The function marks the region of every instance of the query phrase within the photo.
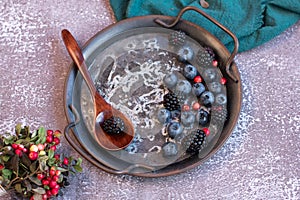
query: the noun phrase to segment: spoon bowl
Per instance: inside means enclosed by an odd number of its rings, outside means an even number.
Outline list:
[[[128,146],[134,137],[134,129],[133,125],[129,119],[121,112],[113,107],[108,103],[105,100],[98,92],[89,73],[81,50],[77,42],[73,36],[68,30],[64,29],[62,32],[62,38],[68,52],[70,56],[79,70],[83,77],[90,91],[93,98],[94,104],[94,124],[95,130],[94,135],[96,140],[100,146],[108,150],[119,150],[123,149]]]

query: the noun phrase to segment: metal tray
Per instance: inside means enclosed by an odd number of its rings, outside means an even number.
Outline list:
[[[240,76],[237,68],[233,60],[238,48],[238,42],[235,36],[223,26],[199,9],[192,7],[185,7],[176,18],[156,15],[132,18],[117,23],[101,31],[88,41],[83,50],[89,71],[99,90],[109,101],[130,117],[135,124],[137,136],[134,142],[140,144],[140,152],[132,152],[127,149],[118,151],[109,151],[101,148],[95,140],[93,134],[93,101],[85,83],[72,63],[65,86],[65,110],[69,124],[65,130],[65,137],[74,149],[89,161],[101,169],[114,174],[129,174],[147,177],[157,177],[177,174],[199,165],[215,153],[224,143],[230,135],[237,121],[240,112],[242,95],[241,90]],[[217,124],[210,123],[208,127],[211,133],[207,138],[207,142],[204,148],[198,154],[192,155],[185,153],[185,148],[180,145],[184,138],[178,141],[179,147],[178,156],[164,157],[159,148],[168,138],[162,133],[163,125],[158,123],[154,116],[164,89],[155,86],[162,82],[162,75],[173,71],[178,72],[186,62],[181,60],[182,54],[181,49],[186,48],[194,52],[187,62],[197,67],[208,89],[211,82],[225,78],[227,82],[218,93],[225,95],[227,100],[224,104],[227,114],[227,118]],[[180,19],[183,14],[189,10],[197,11],[222,29],[234,39],[235,47],[231,55],[218,39],[199,26]],[[143,105],[147,104],[149,112],[142,113],[146,120],[142,120],[141,113],[132,111],[132,102],[135,95],[150,93],[154,87],[155,91],[150,96],[143,96]],[[201,66],[199,56],[206,51],[205,47],[212,49],[219,66]],[[212,69],[216,73],[212,81],[209,76],[204,75],[207,69]],[[130,77],[123,73],[129,67],[133,72]],[[132,82],[123,80],[138,79],[137,73],[142,81],[136,80]],[[147,87],[143,84],[147,78]],[[213,121],[214,115],[211,115],[211,121]],[[217,111],[211,109],[212,113]],[[114,72],[117,76],[113,77]]]

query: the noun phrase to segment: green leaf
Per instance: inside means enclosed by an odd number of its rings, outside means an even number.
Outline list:
[[[15,188],[16,192],[21,193],[22,193],[22,188],[20,183],[19,183],[15,185]]]
[[[45,194],[46,192],[44,188],[38,187],[34,189],[31,190],[34,191],[36,193],[41,194]]]
[[[35,161],[32,163],[31,164],[29,167],[31,173],[34,173],[32,172],[36,171],[37,167],[37,161]]]
[[[21,162],[28,168],[29,168],[31,164],[31,160],[29,158],[26,154],[23,154],[21,158]]]
[[[2,171],[2,175],[9,176],[13,175],[12,174],[12,171],[8,169],[3,169]]]
[[[30,135],[30,130],[29,126],[25,126],[24,128],[26,135],[26,137],[29,137]]]
[[[74,165],[73,167],[76,171],[77,172],[82,172],[82,167],[79,165]]]
[[[1,159],[5,162],[9,162],[7,161],[12,157],[8,155],[3,155],[2,157],[1,155]]]
[[[21,133],[22,127],[22,126],[19,122],[15,127],[15,129],[17,136]]]
[[[31,191],[32,190],[32,186],[30,182],[28,180],[24,180],[25,188],[26,186],[26,191]]]
[[[40,181],[37,177],[33,176],[29,176],[29,180],[39,186],[42,186],[41,179]]]
[[[41,144],[40,143],[42,144],[45,143],[46,139],[46,132],[44,128],[45,127],[40,127],[38,131],[38,138],[35,143],[37,144]]]
[[[16,173],[18,173],[19,167],[19,160],[20,160],[19,156],[15,154],[16,155],[13,155],[11,159],[7,162],[7,166],[10,170],[11,169]]]
[[[5,137],[4,139],[4,143],[7,145],[12,144],[15,140],[16,137],[11,135],[12,136]]]
[[[54,151],[50,149],[48,151],[48,155],[49,159],[53,158],[54,156]]]
[[[48,157],[46,156],[44,156],[40,158],[39,161],[39,167],[41,171],[45,171],[49,169],[49,166],[48,168],[46,161],[47,163]]]
[[[55,164],[56,160],[55,158],[52,158],[48,160],[48,164],[49,166],[53,166]]]
[[[36,200],[42,200],[43,199],[41,194],[35,193],[34,192],[33,199]]]
[[[37,130],[33,131],[32,135],[31,133],[31,138],[35,137],[37,135],[37,131],[35,131]]]
[[[76,164],[77,165],[79,165],[79,167],[82,163],[82,159],[80,158],[78,158]]]
[[[67,172],[69,170],[61,167],[57,167],[57,170],[60,170],[62,172]]]

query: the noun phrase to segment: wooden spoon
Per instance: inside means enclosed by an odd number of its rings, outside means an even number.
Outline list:
[[[86,65],[84,59],[82,52],[78,44],[75,39],[72,35],[68,30],[62,30],[62,37],[67,50],[75,64],[78,68],[84,79],[94,99],[94,108],[95,114],[94,118],[95,126],[95,131],[94,135],[99,145],[108,150],[120,150],[126,147],[133,140],[134,134],[134,128],[131,122],[123,113],[118,110],[113,108],[110,104],[106,102],[102,96],[98,93],[96,88],[91,78]],[[124,123],[124,129],[119,133],[114,133],[110,134],[104,131],[103,127],[103,123],[107,120],[112,118],[112,117],[121,119]]]

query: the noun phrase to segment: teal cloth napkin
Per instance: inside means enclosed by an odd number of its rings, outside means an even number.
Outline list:
[[[224,25],[238,37],[240,44],[239,52],[245,51],[262,44],[270,40],[281,33],[300,19],[300,0],[207,0],[209,7],[205,9],[201,7],[199,0],[127,0],[109,0],[117,20],[139,16],[150,15],[155,14],[171,16],[177,16],[181,9],[187,6],[193,6],[201,9]],[[188,11],[183,16],[183,18],[196,24],[204,28],[221,40],[221,41],[229,50],[233,50],[233,41],[227,34],[199,14],[193,11]]]

